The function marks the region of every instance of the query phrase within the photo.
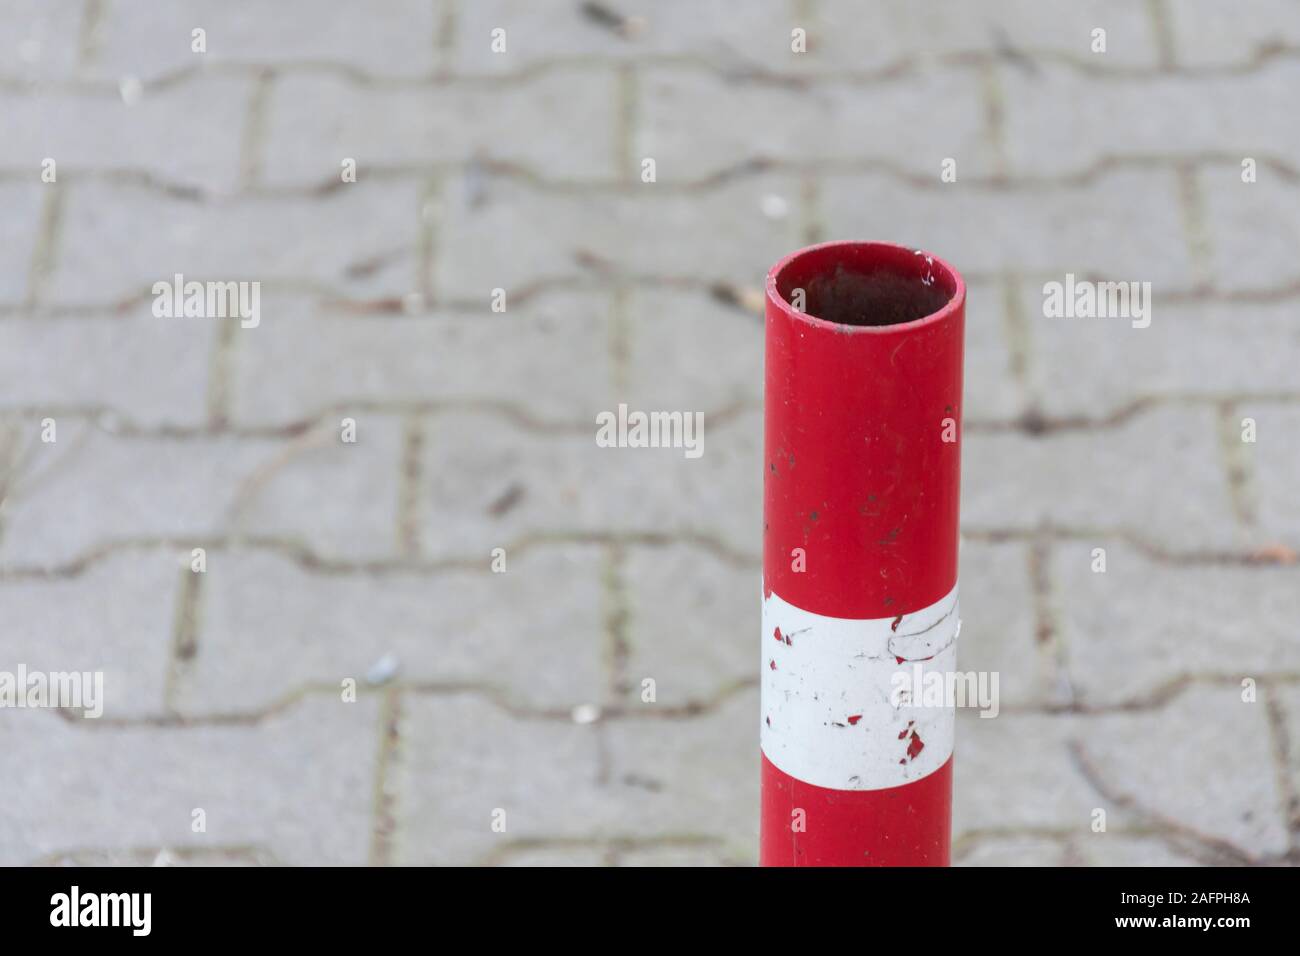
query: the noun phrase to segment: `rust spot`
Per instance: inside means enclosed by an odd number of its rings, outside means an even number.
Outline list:
[[[771,727],[771,723],[770,716],[769,716],[765,718],[767,726]]]
[[[818,520],[819,513],[816,511],[812,511],[810,514],[810,520],[814,522]]]

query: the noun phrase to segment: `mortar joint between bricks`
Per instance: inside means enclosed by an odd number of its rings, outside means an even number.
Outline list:
[[[387,866],[392,864],[396,838],[398,808],[397,803],[398,795],[394,779],[394,768],[400,757],[402,709],[402,690],[400,686],[391,686],[385,690],[380,716],[380,747],[376,762],[372,798],[372,817],[371,836],[368,859],[371,866]]]
[[[1242,441],[1241,428],[1240,405],[1230,399],[1217,403],[1218,443],[1220,456],[1234,517],[1239,525],[1245,529],[1253,529],[1257,523],[1257,506],[1255,490],[1254,445]]]

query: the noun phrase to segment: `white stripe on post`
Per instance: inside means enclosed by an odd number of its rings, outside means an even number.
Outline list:
[[[763,621],[760,741],[763,753],[773,765],[797,780],[830,790],[875,790],[899,786],[925,777],[942,767],[953,753],[954,712],[950,698],[937,706],[918,697],[927,683],[946,679],[955,669],[959,613],[957,586],[935,604],[901,617],[856,620],[823,616],[793,606],[774,593],[763,600]]]

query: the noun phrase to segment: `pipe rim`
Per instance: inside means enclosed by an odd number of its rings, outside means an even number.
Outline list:
[[[835,240],[804,247],[788,254],[772,266],[766,277],[766,297],[770,306],[774,306],[791,320],[816,329],[847,335],[885,335],[911,332],[942,323],[964,308],[966,293],[965,283],[960,273],[943,259],[925,251],[890,242],[850,240]],[[810,257],[821,257],[834,252],[851,253],[853,258],[860,259],[878,255],[882,261],[900,261],[903,256],[923,256],[952,289],[947,301],[939,310],[910,321],[885,325],[854,325],[827,320],[795,309],[780,291],[779,281],[783,273],[801,260]]]

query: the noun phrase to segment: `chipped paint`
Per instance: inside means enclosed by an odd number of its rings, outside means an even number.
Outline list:
[[[935,604],[897,618],[851,619],[827,617],[796,608],[774,593],[763,601],[763,634],[779,636],[776,647],[765,640],[760,733],[762,752],[773,765],[797,780],[830,789],[873,790],[898,786],[928,776],[946,763],[952,753],[955,721],[953,708],[918,706],[904,699],[894,706],[895,677],[903,666],[941,673],[955,671],[959,612],[957,587]],[[805,639],[793,643],[785,636],[806,631]]]

